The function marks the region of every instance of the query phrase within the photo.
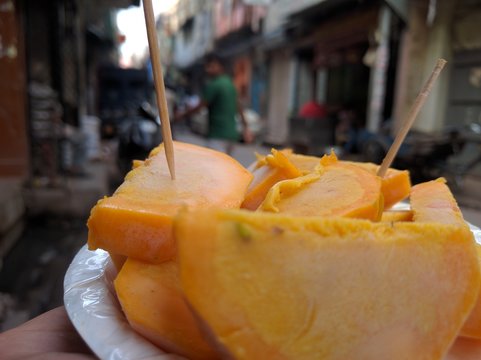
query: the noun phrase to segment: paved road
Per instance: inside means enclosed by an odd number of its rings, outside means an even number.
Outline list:
[[[86,243],[87,235],[87,229],[85,225],[85,219],[75,218],[55,218],[46,216],[27,219],[24,232],[6,258],[0,273],[0,331],[13,327],[36,315],[63,304],[63,278],[69,264],[79,248]]]
[[[231,155],[235,158],[243,165],[247,167],[253,162],[255,161],[255,153],[266,154],[270,152],[270,149],[264,146],[257,144],[239,144],[241,143],[235,145],[233,154]],[[200,137],[188,132],[180,132],[176,134],[176,140],[195,144],[205,146],[205,140],[201,137]]]

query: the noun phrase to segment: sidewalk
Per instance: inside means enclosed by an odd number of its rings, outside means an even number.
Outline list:
[[[86,217],[90,212],[91,207],[100,199],[104,196],[109,193],[108,165],[104,162],[93,162],[88,164],[87,169],[87,175],[83,177],[61,177],[61,182],[58,186],[52,187],[39,187],[31,186],[24,189],[24,196],[26,205],[29,215],[48,214],[59,216]]]
[[[0,332],[16,326],[39,314],[63,304],[63,279],[68,266],[80,247],[86,243],[87,235],[87,229],[85,225],[85,219],[59,218],[45,217],[30,218],[26,221],[26,225],[22,235],[15,245],[4,259],[4,265],[0,272]]]
[[[14,226],[15,234],[0,243],[0,260],[3,258],[3,267],[0,261],[0,332],[17,325],[43,312],[63,304],[63,278],[67,268],[78,249],[86,243],[87,237],[86,221],[92,206],[101,198],[109,193],[109,170],[107,162],[93,162],[88,165],[88,177],[63,177],[57,186],[31,186],[22,190],[28,215],[23,221],[18,222],[20,226]],[[19,188],[21,198],[22,187]]]

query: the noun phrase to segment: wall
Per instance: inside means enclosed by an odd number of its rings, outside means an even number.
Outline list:
[[[288,138],[289,128],[289,118],[292,110],[295,64],[292,55],[286,51],[280,50],[272,53],[269,72],[268,110],[267,127],[267,131],[265,141],[274,144],[284,144]]]
[[[176,32],[183,26],[186,21],[194,16],[204,9],[211,6],[214,0],[178,0],[176,4],[172,7],[168,13],[169,25],[172,31]]]
[[[213,45],[212,20],[211,13],[207,8],[198,13],[181,27],[175,35],[173,50],[173,64],[181,68],[187,67],[191,65],[197,60],[201,58],[212,49]]]
[[[303,10],[309,7],[323,2],[328,0],[277,0],[272,2],[272,3],[268,8],[265,20],[265,24],[264,33],[268,34],[275,31],[283,26],[288,16],[292,14]]]
[[[448,100],[448,108],[446,122],[447,125],[454,125],[469,124],[475,122],[481,125],[481,16],[481,3],[477,6],[469,7],[458,7],[453,24],[453,58]]]
[[[438,58],[447,59],[448,63],[433,89],[413,126],[414,130],[426,133],[434,133],[443,129],[446,121],[447,99],[448,95],[452,53],[452,25],[456,1],[438,1],[433,24],[428,24],[427,17],[428,1],[417,2],[415,6],[411,6],[409,12],[409,26],[403,37],[399,59],[396,95],[396,101],[394,111],[394,133],[400,127],[420,91],[423,84],[429,76]]]
[[[472,123],[476,123],[481,124],[481,49],[475,50],[467,50],[455,53],[451,62],[452,66],[446,123],[449,126],[455,126],[468,125]]]
[[[226,0],[215,0],[213,10],[215,34],[216,39],[219,39],[231,33],[239,30],[245,27],[249,28],[255,32],[260,30],[260,25],[261,19],[266,15],[266,8],[262,6],[252,6],[244,4],[242,1]]]
[[[0,1],[0,117],[0,176],[13,176],[26,177],[28,173],[28,159],[29,161],[27,142],[26,109],[26,81],[23,36],[20,19],[20,15],[13,2]]]

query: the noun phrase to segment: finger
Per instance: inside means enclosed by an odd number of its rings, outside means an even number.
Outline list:
[[[0,334],[0,350],[1,358],[7,358],[7,355],[20,357],[29,355],[56,352],[91,354],[91,352],[75,330],[66,313],[64,307],[60,307],[39,316],[16,328]]]
[[[37,354],[31,355],[20,358],[22,359],[14,358],[10,358],[13,360],[94,360],[97,358],[92,355],[80,354],[63,353],[57,352],[53,352],[55,353]],[[8,358],[3,360],[9,360]]]

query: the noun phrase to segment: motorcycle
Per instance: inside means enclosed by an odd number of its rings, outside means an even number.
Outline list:
[[[460,190],[462,190],[466,176],[477,166],[481,165],[481,125],[477,123],[471,123],[463,128],[463,130],[460,135],[461,141],[458,151],[455,152],[454,156],[451,156],[445,164],[442,170],[444,172],[444,176],[448,178],[454,186]]]
[[[141,160],[146,159],[152,149],[162,142],[162,137],[160,127],[160,119],[148,102],[145,102],[140,105],[137,115],[126,119],[118,127],[119,140],[117,156],[117,163],[122,176],[132,169],[133,160]]]
[[[466,125],[448,128],[441,134],[437,136],[428,136],[414,133],[409,135],[406,139],[397,155],[393,167],[410,170],[413,183],[430,180],[439,177],[445,177],[451,185],[459,190],[462,190],[464,179],[468,173],[481,163],[481,125],[477,123],[471,123]],[[380,163],[386,154],[393,141],[392,137],[371,134],[362,141],[360,146],[364,161]]]

